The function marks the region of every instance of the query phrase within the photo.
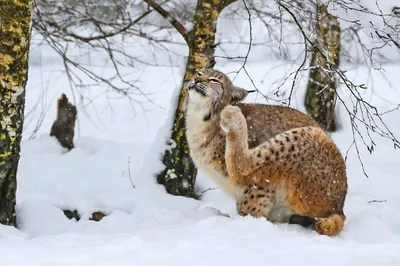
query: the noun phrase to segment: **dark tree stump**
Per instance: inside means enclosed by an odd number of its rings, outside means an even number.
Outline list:
[[[80,220],[80,216],[78,212],[76,211],[78,210],[72,210],[74,211],[68,210],[63,210],[64,214],[67,218],[71,220],[72,219],[76,219],[76,221],[79,221]]]
[[[61,145],[61,146],[70,150],[74,148],[73,140],[74,136],[74,131],[77,113],[76,107],[70,103],[69,103],[68,99],[64,93],[63,93],[59,99],[57,103],[57,117],[53,124],[51,129],[50,136],[53,136],[57,138]]]
[[[103,213],[99,211],[92,213],[92,217],[89,219],[95,221],[99,221],[103,219],[106,215]]]
[[[79,221],[81,218],[81,216],[77,210],[63,210],[64,214],[67,218],[71,220],[72,219],[76,219],[74,220]],[[98,222],[99,221],[100,221],[107,215],[100,211],[95,211],[97,212],[93,212],[91,218],[90,216],[89,220]]]

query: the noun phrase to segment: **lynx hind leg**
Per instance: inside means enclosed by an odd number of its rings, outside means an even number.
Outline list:
[[[230,132],[234,132],[245,129],[246,127],[246,121],[239,107],[235,106],[228,105],[222,110],[221,115],[221,120],[220,125],[221,127],[226,133]]]
[[[265,217],[267,218],[271,210],[275,204],[275,191],[272,189],[268,189],[261,187],[259,187],[252,185],[245,187],[242,195],[237,198],[236,208],[239,215],[243,216],[250,215],[257,218],[261,217]]]

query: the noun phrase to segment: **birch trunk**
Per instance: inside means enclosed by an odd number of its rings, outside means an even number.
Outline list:
[[[7,225],[16,225],[15,205],[16,203],[17,172],[20,155],[20,145],[24,116],[25,94],[25,87],[27,82],[28,66],[28,59],[31,31],[32,0],[0,0],[0,223]]]
[[[313,49],[308,83],[305,100],[305,104],[308,114],[318,122],[328,131],[335,131],[337,127],[337,122],[335,114],[336,94],[336,75],[329,67],[325,58],[318,52],[321,51],[331,63],[337,66],[339,65],[340,45],[340,27],[337,18],[328,13],[326,5],[317,5],[316,40],[315,45],[319,49]]]

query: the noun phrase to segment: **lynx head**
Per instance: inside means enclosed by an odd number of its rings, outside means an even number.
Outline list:
[[[211,69],[202,69],[192,77],[188,84],[189,90],[189,104],[191,111],[197,112],[198,115],[202,115],[204,120],[219,119],[221,110],[228,105],[235,105],[244,100],[248,93],[245,89],[234,86],[231,81],[226,75],[219,71]]]

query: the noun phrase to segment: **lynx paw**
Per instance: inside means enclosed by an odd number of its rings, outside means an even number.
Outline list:
[[[221,127],[226,133],[230,132],[234,132],[242,129],[246,126],[246,122],[244,117],[239,107],[229,105],[223,109],[221,113],[221,119],[220,123]]]

